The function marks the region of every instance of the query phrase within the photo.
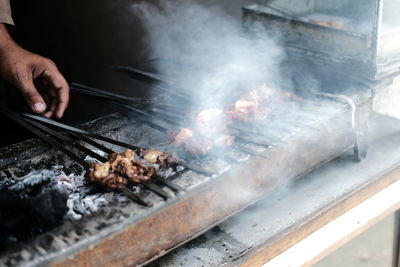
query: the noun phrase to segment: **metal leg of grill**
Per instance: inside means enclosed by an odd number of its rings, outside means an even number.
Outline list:
[[[392,266],[395,267],[400,267],[400,210],[397,210],[394,214],[394,224],[393,243],[392,262]]]

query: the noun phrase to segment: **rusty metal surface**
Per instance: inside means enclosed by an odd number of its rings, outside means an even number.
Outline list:
[[[205,166],[213,166],[220,172],[215,177],[206,177],[189,171],[173,181],[185,188],[188,192],[166,202],[156,196],[149,195],[148,199],[155,204],[152,208],[145,208],[131,202],[117,203],[108,206],[96,213],[74,222],[63,225],[15,248],[0,256],[0,264],[11,266],[19,264],[30,266],[36,266],[45,264],[57,266],[108,266],[112,264],[117,266],[142,264],[150,261],[191,239],[251,204],[270,192],[340,154],[345,150],[352,147],[355,141],[351,126],[350,110],[345,105],[339,104],[325,116],[312,125],[298,130],[293,134],[287,136],[282,144],[262,150],[265,157],[241,157],[241,164],[230,166],[218,161],[204,162]],[[87,126],[95,130],[124,141],[141,142],[144,137],[137,124],[114,115]],[[42,154],[20,161],[20,165],[31,163],[47,157]],[[355,101],[360,105],[369,105],[371,97],[359,96]],[[50,151],[48,156],[54,161],[54,154]],[[61,163],[68,166],[68,161],[60,159]],[[146,135],[153,135],[150,131]]]

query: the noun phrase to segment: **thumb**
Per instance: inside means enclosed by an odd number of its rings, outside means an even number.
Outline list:
[[[45,111],[46,109],[46,105],[42,97],[37,90],[34,85],[32,79],[28,79],[21,81],[18,86],[25,99],[32,110],[36,113],[40,113]]]

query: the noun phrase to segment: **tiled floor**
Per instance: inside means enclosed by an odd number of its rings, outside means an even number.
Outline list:
[[[393,230],[394,228],[394,216],[392,215],[384,219],[349,242],[329,255],[313,266],[314,267],[391,267],[392,261]]]

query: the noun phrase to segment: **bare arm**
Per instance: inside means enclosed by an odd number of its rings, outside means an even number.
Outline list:
[[[54,116],[57,118],[61,118],[68,104],[69,98],[69,88],[68,84],[53,62],[51,60],[25,50],[13,41],[4,25],[0,23],[0,75],[5,79],[18,88],[25,98],[28,104],[34,112],[43,114],[48,117]]]

